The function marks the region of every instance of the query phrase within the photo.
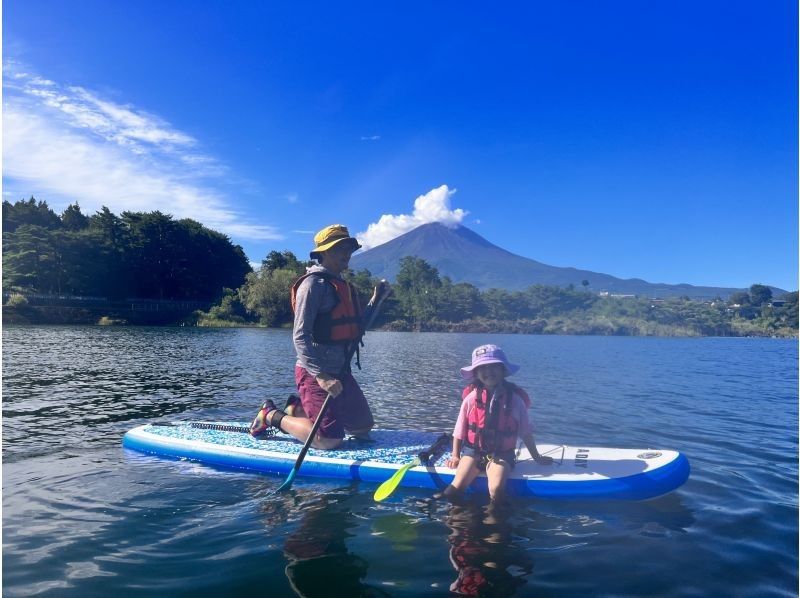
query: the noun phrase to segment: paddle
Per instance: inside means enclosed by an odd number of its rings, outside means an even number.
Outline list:
[[[379,502],[387,498],[396,490],[407,471],[414,467],[425,464],[431,458],[447,448],[452,441],[452,436],[446,433],[438,437],[435,443],[425,450],[420,452],[416,458],[411,462],[402,467],[390,478],[380,485],[374,494],[374,500]]]
[[[316,435],[330,402],[332,396],[329,392],[314,422],[308,437],[299,453],[294,465],[283,484],[276,491],[277,493],[290,488],[297,473]],[[378,289],[378,296],[368,321],[364,327],[364,331],[371,326],[377,315],[379,308],[389,293],[386,289],[385,280],[381,280]],[[364,332],[362,332],[358,339],[353,342],[346,355],[344,365],[340,375],[346,373],[352,358],[363,336]]]

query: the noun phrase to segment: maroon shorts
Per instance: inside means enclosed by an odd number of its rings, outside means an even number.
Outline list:
[[[344,438],[346,432],[369,430],[375,424],[367,401],[358,384],[350,372],[342,376],[337,376],[343,386],[343,392],[332,398],[318,430],[319,435],[328,438]],[[314,422],[328,394],[320,387],[315,378],[300,366],[295,366],[295,378],[304,412]]]

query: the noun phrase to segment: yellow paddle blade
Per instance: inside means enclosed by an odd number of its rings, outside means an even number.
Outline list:
[[[374,494],[374,500],[379,502],[385,499],[392,494],[399,485],[406,472],[410,469],[420,464],[419,458],[417,458],[410,463],[403,466],[390,478],[380,485]]]

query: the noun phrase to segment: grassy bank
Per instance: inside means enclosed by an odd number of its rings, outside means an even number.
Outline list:
[[[631,318],[596,316],[582,319],[561,318],[528,320],[524,319],[509,321],[484,318],[474,318],[459,322],[450,322],[438,320],[417,324],[404,320],[395,320],[380,326],[378,330],[405,332],[441,332],[560,335],[683,337],[694,337],[713,336],[798,338],[798,331],[787,327],[773,327],[770,323],[737,319],[732,322],[732,326],[715,334],[704,333],[691,326],[663,324]],[[195,324],[200,327],[267,327],[262,324],[250,322],[225,320],[200,317]],[[290,327],[286,324],[280,328]]]

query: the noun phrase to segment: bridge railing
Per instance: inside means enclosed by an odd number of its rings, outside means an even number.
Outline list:
[[[89,309],[108,309],[157,312],[162,311],[174,311],[187,312],[197,310],[207,310],[213,304],[209,301],[183,300],[162,300],[143,298],[110,299],[102,297],[59,294],[25,293],[3,291],[3,303],[6,304],[13,297],[23,297],[29,305],[44,307],[75,307]]]

